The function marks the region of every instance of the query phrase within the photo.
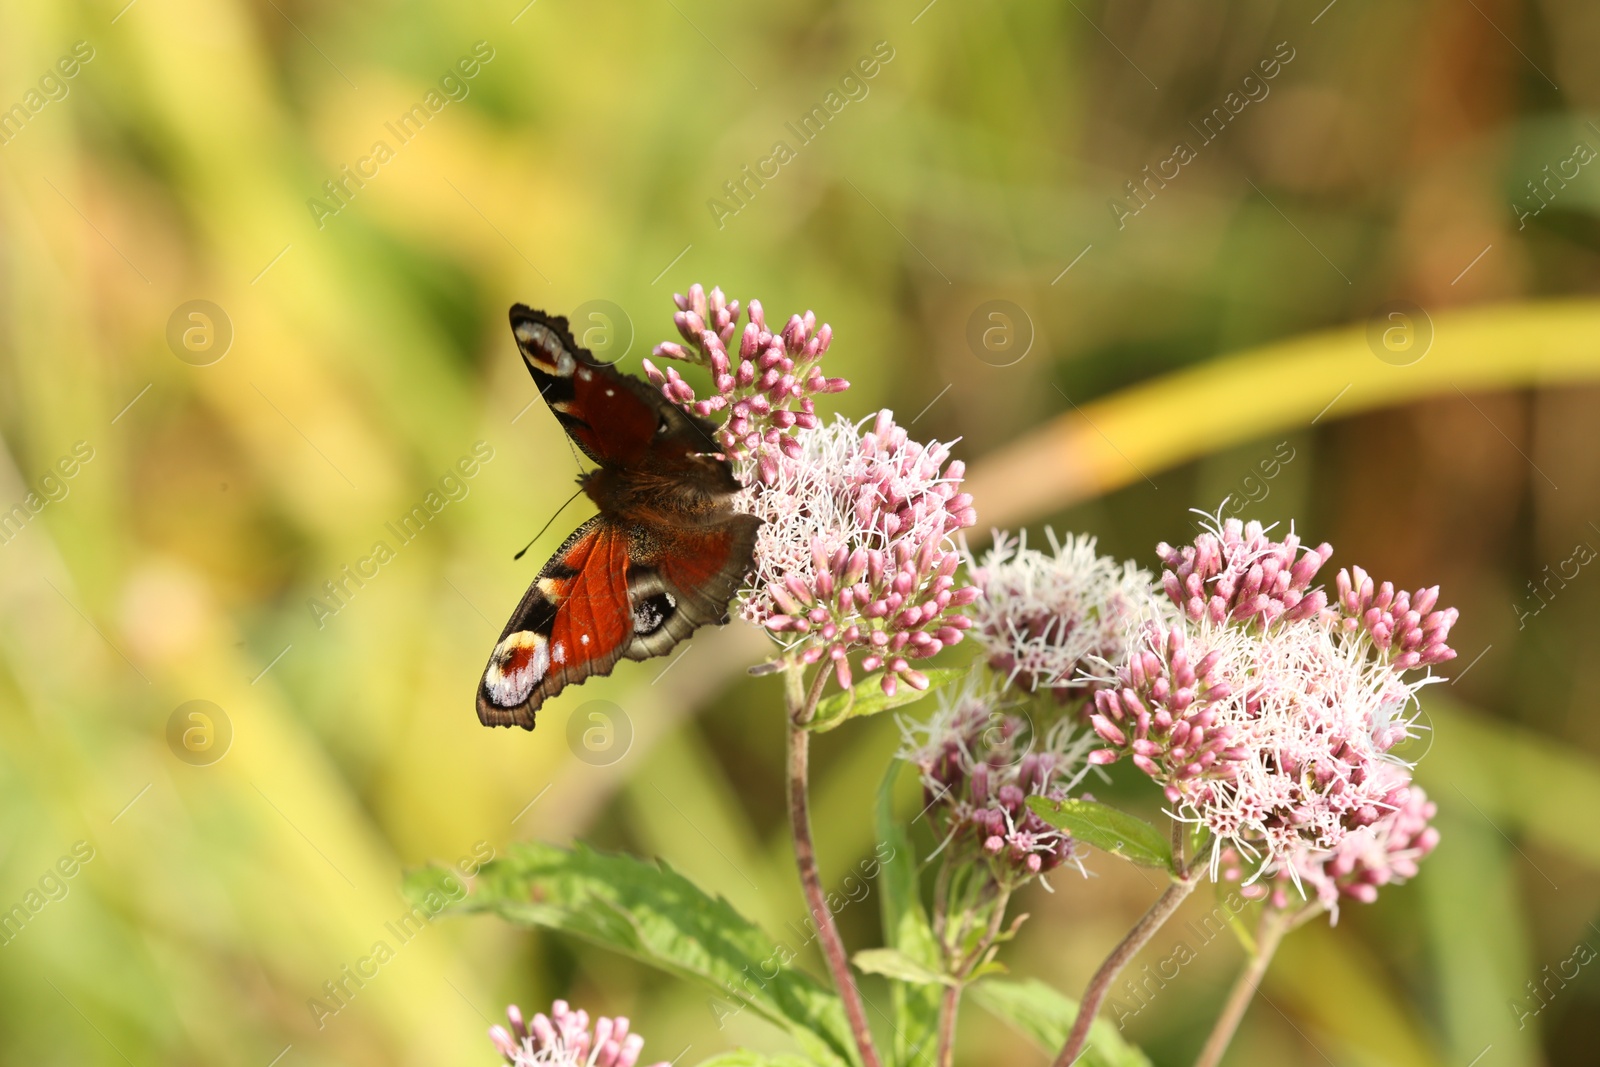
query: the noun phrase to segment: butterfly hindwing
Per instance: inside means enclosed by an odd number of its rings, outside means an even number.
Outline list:
[[[543,567],[506,626],[484,672],[477,699],[478,716],[485,725],[514,725],[533,730],[537,708],[567,685],[610,672],[621,657],[642,660],[667,653],[700,626],[725,621],[728,603],[747,569],[760,520],[737,514],[714,526],[677,529],[621,526],[601,515],[583,524]]]
[[[702,625],[726,622],[728,605],[748,567],[760,521],[749,515],[731,515],[725,523],[708,527],[645,531],[635,542],[629,574],[629,591],[635,632],[624,654],[636,660],[664,654]]]

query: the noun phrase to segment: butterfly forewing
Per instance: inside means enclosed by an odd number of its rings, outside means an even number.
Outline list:
[[[489,660],[478,693],[477,710],[484,725],[518,725],[532,730],[537,707],[547,698],[593,674],[606,674],[623,654],[633,631],[627,583],[627,538],[602,516],[595,516],[578,529],[542,569],[507,624]]]

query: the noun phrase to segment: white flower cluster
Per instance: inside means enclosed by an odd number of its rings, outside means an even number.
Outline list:
[[[970,611],[975,623],[972,636],[988,650],[990,666],[1027,691],[1086,687],[1095,680],[1083,672],[1120,660],[1133,634],[1148,620],[1168,618],[1173,614],[1154,590],[1151,575],[1133,564],[1098,555],[1094,537],[1069,534],[1063,541],[1047,529],[1051,553],[1027,547],[1026,531],[1019,538],[997,531],[993,547],[979,560],[969,558],[972,580],[984,593]]]

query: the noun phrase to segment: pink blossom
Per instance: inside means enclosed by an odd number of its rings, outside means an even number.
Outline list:
[[[789,643],[803,663],[832,662],[841,686],[851,685],[850,654],[862,651],[861,670],[885,670],[884,689],[892,695],[900,682],[922,689],[929,683],[912,664],[958,642],[972,621],[958,611],[977,596],[977,590],[957,583],[958,556],[950,535],[975,521],[970,495],[959,491],[965,465],[951,460],[948,445],[913,442],[888,411],[880,411],[867,430],[843,418],[795,437],[794,446],[772,458],[771,478],[750,483],[734,505],[764,520],[757,538],[754,572],[740,598],[741,616]]]
[[[1203,824],[1215,837],[1214,859],[1227,847],[1255,862],[1263,875],[1292,856],[1335,851],[1355,831],[1372,826],[1406,801],[1409,775],[1390,750],[1409,735],[1416,690],[1434,678],[1407,679],[1407,669],[1453,656],[1443,642],[1456,612],[1434,612],[1437,589],[1397,598],[1387,585],[1375,592],[1363,573],[1341,585],[1340,601],[1330,606],[1324,590],[1309,583],[1332,549],[1301,550],[1294,534],[1277,543],[1257,523],[1221,522],[1181,550],[1162,545],[1163,585],[1184,616],[1168,628],[1147,624],[1118,667],[1114,687],[1096,693],[1092,725],[1106,746],[1090,756],[1092,763],[1111,763],[1125,756],[1163,787],[1178,816]]]
[[[507,1013],[511,1028],[495,1026],[488,1031],[490,1039],[510,1067],[635,1067],[641,1054],[643,1038],[629,1032],[629,1020],[624,1017],[596,1019],[591,1029],[588,1013],[582,1010],[573,1011],[564,1000],[555,1000],[549,1015],[538,1013],[525,1022],[518,1006],[509,1006]],[[670,1067],[664,1060],[650,1067]]]
[[[849,387],[845,379],[824,377],[819,364],[832,341],[832,329],[827,323],[818,328],[813,312],[792,316],[776,334],[768,327],[760,301],[752,300],[736,350],[730,353],[740,314],[739,301],[728,301],[719,287],[707,294],[697,283],[686,294],[673,297],[679,309],[673,320],[686,345],[670,341],[655,347],[654,356],[697,364],[710,370],[714,392],[708,398],[698,399],[692,386],[670,366],[663,372],[647,359],[643,364],[645,372],[669,400],[701,418],[726,411],[716,436],[729,458],[752,456],[759,480],[770,483],[775,477],[777,457],[798,454],[797,434],[818,427],[813,398],[821,394],[842,392]]]
[[[1372,579],[1359,566],[1349,570],[1341,569],[1337,576],[1338,606],[1344,616],[1340,624],[1347,630],[1363,629],[1377,649],[1400,670],[1444,662],[1454,658],[1456,653],[1444,643],[1458,616],[1457,609],[1436,610],[1439,586],[1409,592],[1396,593],[1391,583],[1384,582],[1375,589]]]

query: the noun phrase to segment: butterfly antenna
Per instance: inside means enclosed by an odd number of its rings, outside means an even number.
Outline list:
[[[577,447],[569,437],[567,441],[571,454],[580,473],[584,471],[584,457],[579,451]]]
[[[519,551],[513,556],[514,560],[520,560],[543,533],[547,531],[549,527],[565,508],[571,504],[582,492],[581,486],[574,493],[551,517],[536,535]]]

